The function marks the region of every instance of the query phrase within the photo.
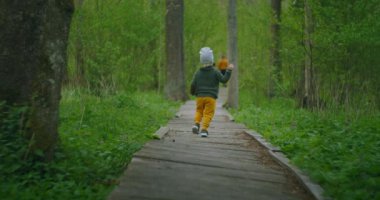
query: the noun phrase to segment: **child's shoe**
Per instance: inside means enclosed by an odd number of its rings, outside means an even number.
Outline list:
[[[199,133],[199,129],[200,125],[197,123],[192,127],[192,131],[194,134],[198,134]]]
[[[203,129],[203,131],[202,129],[200,133],[201,137],[208,137],[208,131]]]

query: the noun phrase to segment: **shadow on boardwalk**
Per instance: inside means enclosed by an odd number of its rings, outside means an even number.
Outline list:
[[[148,143],[138,152],[134,156],[123,176],[119,185],[109,196],[109,200],[124,199],[190,199],[194,200],[213,199],[233,199],[237,200],[248,199],[313,199],[297,183],[288,172],[271,159],[259,144],[249,136],[244,133],[246,126],[229,121],[229,113],[221,107],[225,97],[225,88],[222,88],[215,116],[209,129],[209,138],[203,138],[191,132],[195,103],[191,101],[186,102],[180,109],[178,117],[170,121],[167,126],[169,130],[161,140],[155,140]]]

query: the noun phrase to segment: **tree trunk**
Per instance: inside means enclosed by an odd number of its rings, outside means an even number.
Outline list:
[[[29,107],[29,111],[25,128],[26,132],[26,137],[31,139],[30,146],[28,153],[38,149],[44,151],[44,160],[51,160],[53,156],[53,152],[58,136],[58,109],[60,97],[61,82],[66,64],[66,52],[70,20],[73,9],[72,1],[68,0],[49,0],[17,1],[7,0],[1,3],[0,9],[0,13],[3,17],[0,23],[1,27],[0,38],[0,50],[1,54],[0,63],[0,101],[5,100],[8,105],[20,105]]]
[[[238,56],[237,45],[237,27],[236,6],[236,0],[229,0],[228,11],[228,57],[231,63],[235,66],[230,80],[229,82],[228,91],[227,106],[233,108],[238,108],[239,95],[238,78],[238,64],[237,60]]]
[[[273,17],[271,27],[271,32],[272,44],[270,54],[270,61],[272,68],[273,66],[273,71],[271,70],[270,74],[268,94],[269,97],[272,97],[276,95],[276,84],[282,83],[281,82],[281,69],[280,48],[280,32],[281,0],[271,0],[271,6],[273,14]]]
[[[76,28],[75,47],[75,60],[76,68],[75,81],[77,85],[81,85],[81,86],[85,84],[85,73],[84,62],[83,41],[83,34],[82,30],[83,20],[83,14],[82,7],[84,0],[75,0],[75,8],[78,12],[78,19]]]
[[[166,48],[167,66],[165,91],[166,95],[169,99],[176,100],[187,100],[188,98],[186,91],[185,71],[184,66],[183,36],[183,26],[184,4],[183,0],[166,0],[166,6],[167,10],[166,17]]]
[[[303,103],[303,107],[310,108],[312,108],[316,106],[316,102],[317,96],[316,98],[315,84],[313,72],[313,56],[312,49],[313,51],[312,42],[312,35],[314,31],[314,25],[312,15],[312,11],[309,4],[308,0],[304,0],[305,32],[305,56],[304,79],[304,88]]]
[[[164,69],[165,67],[163,63],[163,56],[165,56],[161,53],[159,53],[157,63],[155,69],[155,75],[154,73],[155,81],[155,85],[158,93],[161,93],[162,89],[162,82],[164,75],[165,69]],[[158,46],[159,50],[159,52],[162,52],[162,50],[164,47],[164,36],[163,38],[161,33],[157,42],[156,40],[156,46]]]

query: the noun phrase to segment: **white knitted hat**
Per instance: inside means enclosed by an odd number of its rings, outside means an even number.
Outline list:
[[[214,60],[213,51],[208,47],[205,47],[201,48],[201,49],[199,53],[200,53],[200,60],[201,64],[213,64]]]

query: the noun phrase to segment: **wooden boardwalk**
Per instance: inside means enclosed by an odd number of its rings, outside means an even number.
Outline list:
[[[195,101],[189,101],[181,107],[177,118],[171,120],[167,126],[171,130],[160,140],[155,140],[148,143],[138,152],[134,156],[123,176],[119,185],[110,195],[108,199],[112,200],[123,199],[157,199],[170,199],[174,200],[181,199],[197,200],[210,199],[220,200],[227,199],[241,200],[248,199],[313,199],[297,183],[289,173],[272,160],[258,143],[245,133],[246,127],[230,121],[228,112],[221,107],[225,97],[225,91],[223,87],[218,101],[216,114],[210,126],[208,138],[203,138],[191,132],[195,107]]]

